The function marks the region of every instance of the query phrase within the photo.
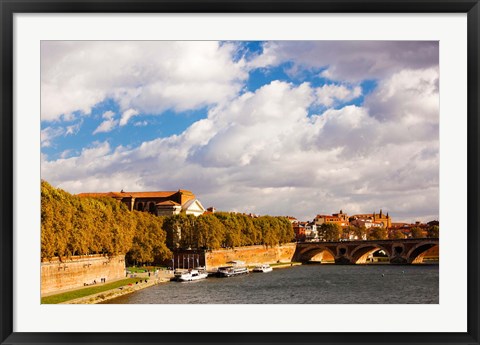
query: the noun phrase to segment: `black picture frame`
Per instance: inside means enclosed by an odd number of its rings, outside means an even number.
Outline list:
[[[1,166],[0,199],[0,252],[1,258],[0,277],[0,339],[2,344],[178,344],[219,343],[254,344],[278,343],[287,344],[370,344],[374,343],[389,344],[479,344],[479,252],[479,229],[477,218],[480,214],[479,205],[479,114],[479,58],[480,6],[478,0],[409,0],[397,1],[375,0],[364,1],[356,0],[195,0],[123,0],[118,1],[104,0],[82,0],[78,1],[56,0],[0,0],[1,20],[1,43],[0,100],[2,112],[0,118],[1,143],[0,158]],[[96,13],[246,13],[250,12],[265,13],[453,13],[467,13],[468,43],[468,181],[468,274],[467,285],[468,291],[467,332],[463,333],[244,333],[201,333],[185,333],[180,337],[175,333],[25,333],[13,332],[13,210],[14,153],[13,139],[13,17],[15,13]]]

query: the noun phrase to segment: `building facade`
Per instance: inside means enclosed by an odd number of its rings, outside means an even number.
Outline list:
[[[169,191],[143,192],[126,192],[122,190],[121,192],[95,193],[85,193],[77,194],[81,197],[111,197],[125,204],[131,211],[136,210],[138,211],[149,212],[155,215],[162,216],[166,216],[178,214],[182,212],[196,216],[202,215],[205,211],[204,207],[192,192],[187,190]]]
[[[367,224],[371,224],[371,226],[377,226],[374,224],[378,224],[381,223],[383,228],[390,228],[391,226],[391,218],[388,213],[384,215],[381,209],[379,213],[365,214],[360,214],[354,215],[349,218],[349,220],[351,223],[357,220],[361,223],[365,223],[365,227]]]
[[[341,210],[340,211],[339,213],[335,213],[331,215],[317,215],[314,220],[315,225],[319,226],[325,223],[328,224],[336,224],[341,227],[343,228],[349,226],[349,219],[348,215]]]

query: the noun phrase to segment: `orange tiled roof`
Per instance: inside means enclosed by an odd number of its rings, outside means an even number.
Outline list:
[[[103,193],[79,193],[78,196],[83,197],[120,197],[124,197],[126,196],[122,194],[124,193],[112,192],[107,192]]]
[[[121,193],[127,195],[125,196],[129,196],[137,198],[150,198],[161,197],[161,198],[165,197],[169,197],[177,193],[177,191],[155,191],[151,192],[127,192]]]
[[[163,191],[141,192],[118,192],[96,193],[81,193],[77,195],[84,197],[106,197],[104,196],[113,197],[119,197],[124,198],[124,197],[147,198],[163,198],[170,197],[176,193],[180,192],[184,194],[189,194],[193,195],[192,191],[184,190],[177,191]]]
[[[410,225],[407,223],[396,222],[398,223],[391,223],[391,226],[394,227],[402,227]]]
[[[179,206],[181,205],[171,200],[167,200],[167,201],[160,202],[155,205],[164,206]]]

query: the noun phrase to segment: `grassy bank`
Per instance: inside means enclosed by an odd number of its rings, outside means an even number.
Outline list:
[[[158,269],[159,270],[164,270],[167,268],[164,266],[144,266],[140,267],[132,266],[131,267],[127,267],[126,270],[131,273],[140,273],[153,272]]]
[[[62,293],[41,298],[41,304],[56,304],[79,298],[85,297],[91,295],[117,288],[138,282],[141,280],[144,280],[144,278],[129,278],[106,284],[103,284],[87,288],[83,288],[78,290]]]

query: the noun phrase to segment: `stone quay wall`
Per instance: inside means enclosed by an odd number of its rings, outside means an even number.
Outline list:
[[[291,262],[297,245],[293,243],[272,247],[266,247],[260,245],[256,246],[240,247],[232,249],[222,249],[209,251],[205,252],[205,259],[206,267],[208,270],[223,266],[229,261],[238,260],[243,261],[248,265],[254,265],[266,263],[270,264],[280,262]]]
[[[49,261],[43,261],[41,264],[41,295],[64,291],[65,290],[83,287],[86,284],[101,283],[101,279],[105,278],[107,283],[114,280],[125,278],[126,271],[125,264],[125,255],[120,255],[111,257],[100,255],[88,255],[84,256],[76,256],[66,259],[53,258]]]

